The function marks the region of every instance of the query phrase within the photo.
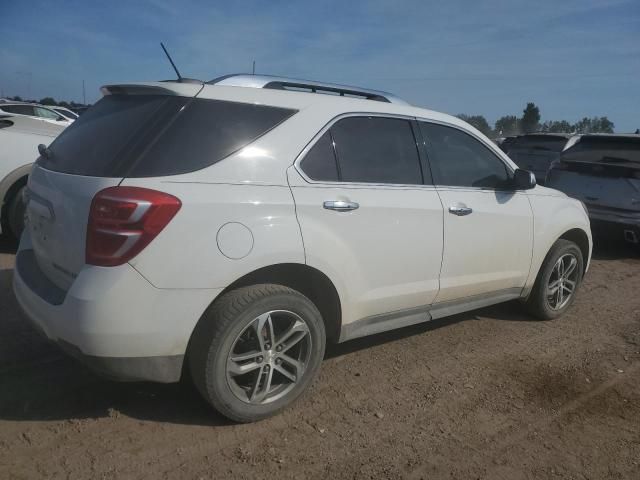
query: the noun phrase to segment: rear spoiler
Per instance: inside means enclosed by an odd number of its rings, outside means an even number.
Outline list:
[[[121,84],[105,85],[100,88],[101,93],[105,96],[110,95],[165,95],[178,96],[195,97],[204,87],[204,83],[189,83],[167,82],[154,82],[152,83],[141,83]]]

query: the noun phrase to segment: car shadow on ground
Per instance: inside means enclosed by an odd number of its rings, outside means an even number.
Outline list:
[[[45,340],[21,315],[11,289],[12,269],[0,270],[0,419],[16,421],[62,421],[95,419],[122,415],[142,421],[208,426],[226,426],[232,423],[214,411],[201,397],[187,379],[178,384],[122,383],[107,380],[93,373],[77,361],[66,356],[54,345]],[[453,325],[457,323],[481,318],[506,321],[537,321],[524,313],[519,302],[509,302],[479,310],[375,335],[328,347],[326,357],[330,359]],[[602,260],[627,259],[639,259],[640,255],[632,248],[620,242],[596,246],[594,258]],[[0,253],[12,253],[17,245],[7,239],[0,239]]]
[[[57,346],[43,338],[21,314],[12,293],[6,291],[11,284],[12,270],[0,270],[1,302],[4,311],[0,318],[0,419],[15,421],[66,421],[87,420],[118,416],[124,416],[143,421],[205,426],[225,426],[233,424],[213,410],[202,398],[188,379],[188,371],[183,375],[184,380],[176,384],[158,384],[143,382],[122,383],[108,380],[96,375],[79,362],[65,355]],[[332,358],[433,330],[481,316],[509,320],[527,320],[514,305],[506,304],[364,338],[329,347],[326,358]]]

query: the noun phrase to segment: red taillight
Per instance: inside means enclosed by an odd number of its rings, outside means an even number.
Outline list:
[[[86,245],[86,263],[99,266],[116,266],[125,263],[142,251],[165,227],[182,206],[180,200],[172,195],[150,189],[135,187],[111,187],[100,191],[93,198],[89,214]]]

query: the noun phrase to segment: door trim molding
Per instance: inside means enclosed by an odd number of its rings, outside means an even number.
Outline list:
[[[522,297],[524,288],[516,287],[488,293],[407,309],[369,316],[342,326],[339,341],[342,342],[374,334],[405,327],[485,307]]]

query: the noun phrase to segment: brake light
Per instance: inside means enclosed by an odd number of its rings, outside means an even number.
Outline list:
[[[97,193],[92,200],[89,215],[86,244],[86,263],[99,266],[117,266],[125,263],[137,255],[165,228],[181,207],[181,203],[178,198],[163,192],[137,187],[109,187]]]

